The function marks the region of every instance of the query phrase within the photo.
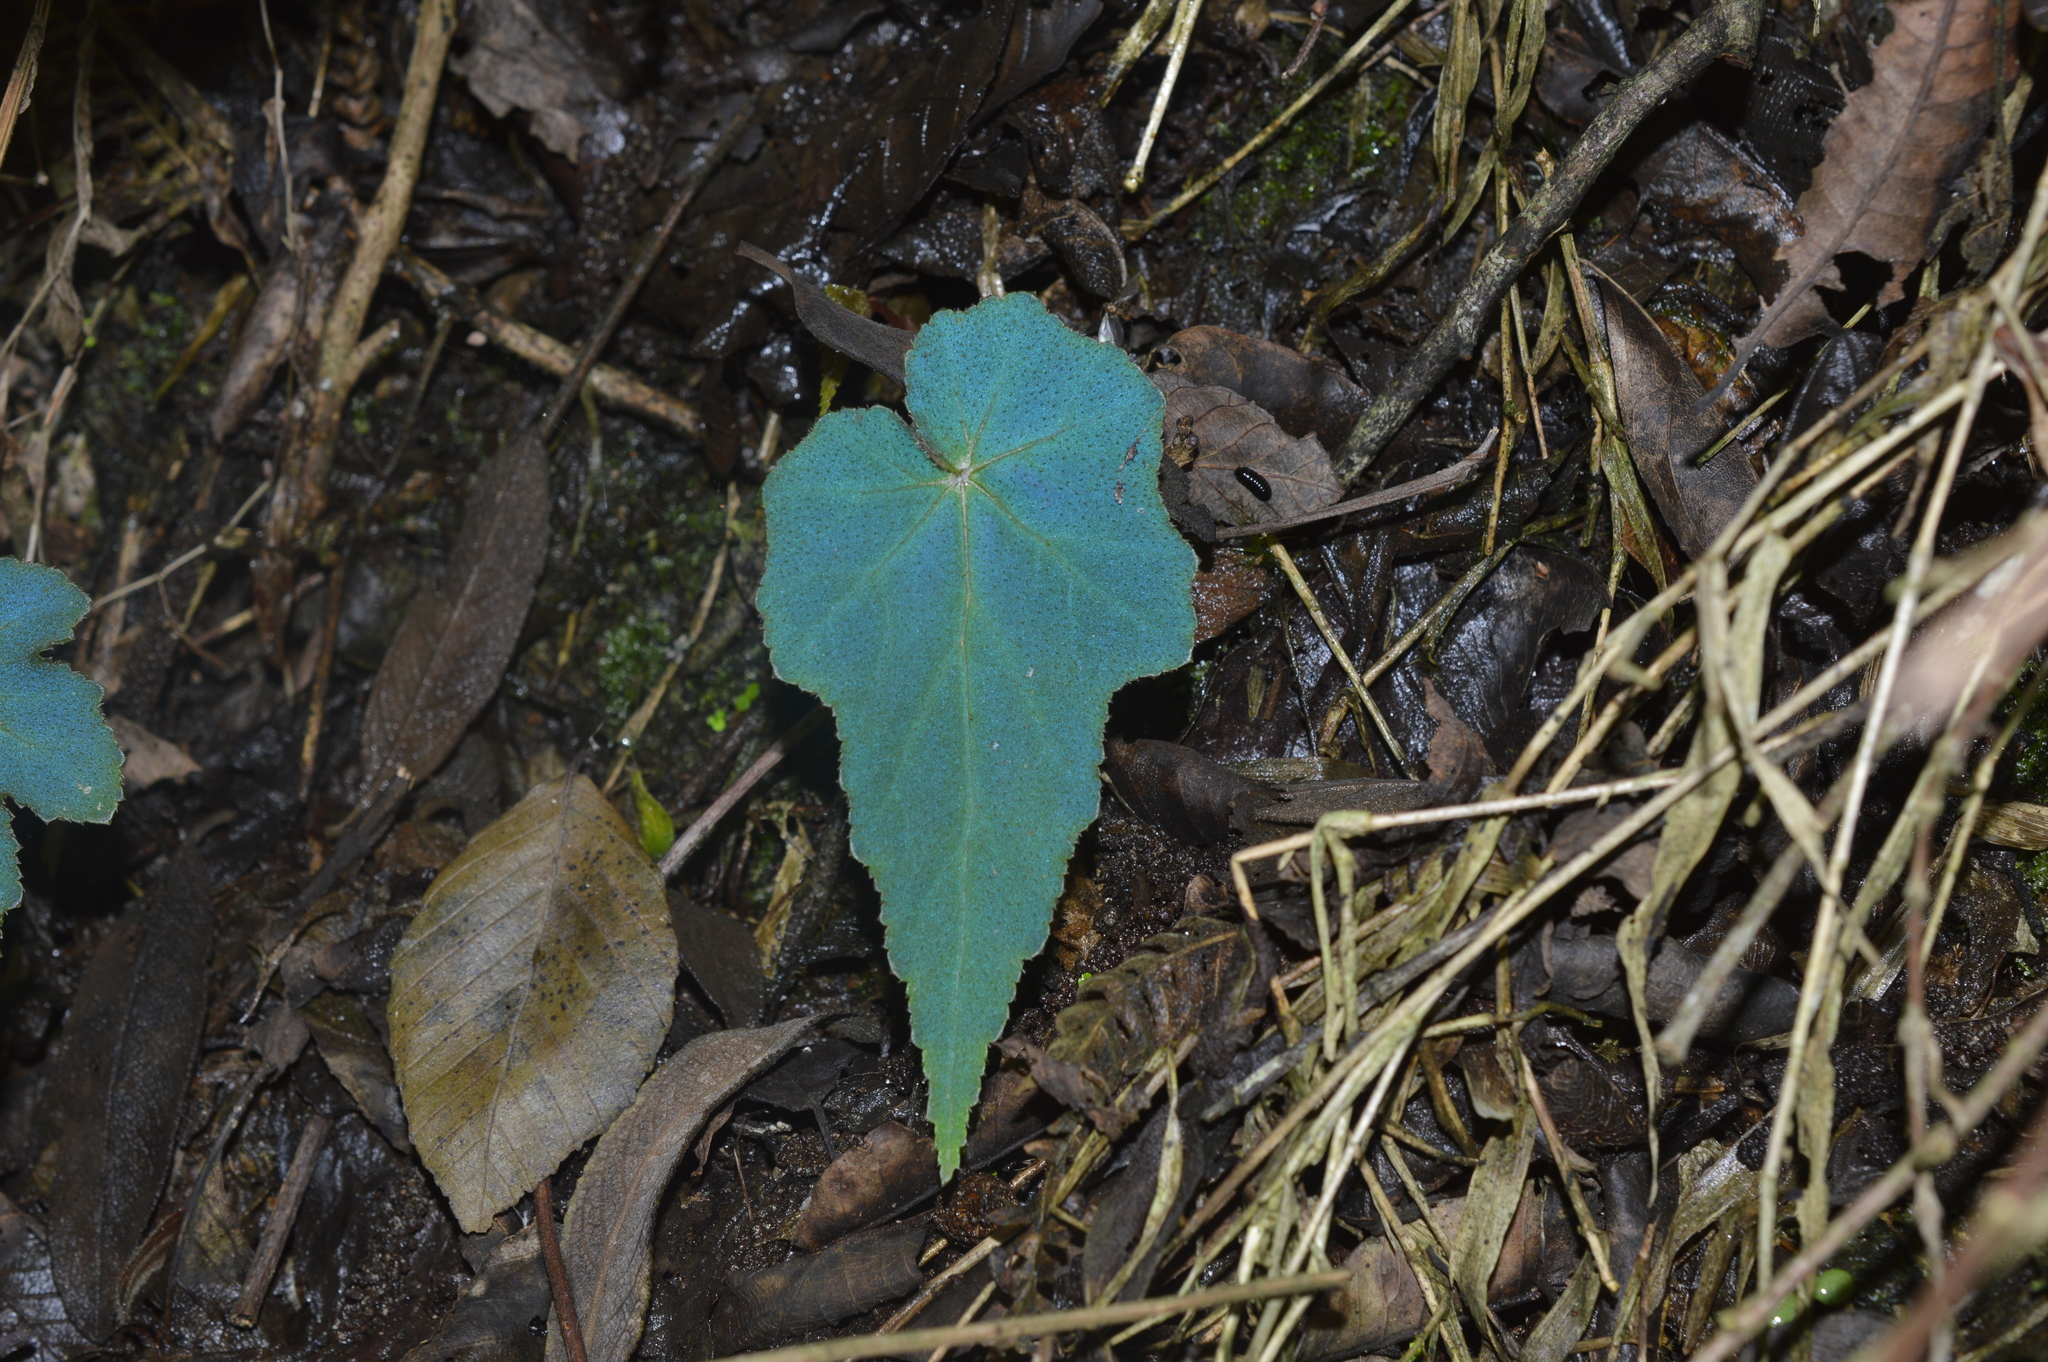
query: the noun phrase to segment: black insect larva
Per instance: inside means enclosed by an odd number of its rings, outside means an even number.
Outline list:
[[[1240,466],[1234,470],[1234,475],[1240,484],[1261,502],[1271,501],[1272,489],[1265,478],[1249,467]]]

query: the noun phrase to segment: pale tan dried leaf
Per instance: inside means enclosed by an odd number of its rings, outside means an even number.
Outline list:
[[[1888,725],[1944,724],[1958,701],[1969,691],[1979,706],[2010,688],[2026,656],[2048,633],[2048,516],[2031,515],[1999,539],[2009,555],[1979,583],[1923,626],[1910,644],[1901,667]]]
[[[2048,849],[2048,807],[2040,804],[2014,801],[1987,805],[1982,812],[1974,835],[1990,844],[2031,852]]]
[[[560,1235],[564,1261],[591,1362],[626,1362],[638,1345],[649,1300],[653,1224],[674,1168],[709,1115],[799,1042],[816,1019],[805,1017],[758,1030],[727,1031],[699,1037],[669,1059],[646,1083],[626,1113],[604,1135],[580,1178]],[[550,1320],[546,1362],[567,1362],[559,1321]]]
[[[124,789],[132,794],[164,781],[177,781],[200,772],[201,767],[182,746],[157,736],[133,721],[117,715],[108,715],[107,720],[124,755],[122,774]]]
[[[663,884],[631,829],[585,776],[538,785],[516,806],[477,836],[435,881],[392,958],[391,1051],[413,1141],[466,1231],[477,1233],[627,1106],[670,1025],[678,960]]]
[[[1873,53],[1871,82],[1852,92],[1823,139],[1824,157],[1798,207],[1806,234],[1780,251],[1791,277],[1742,348],[1744,355],[1757,343],[1783,347],[1825,328],[1829,317],[1814,287],[1841,287],[1834,257],[1853,251],[1892,266],[1878,300],[1881,306],[1903,298],[1902,282],[1925,255],[1928,233],[1946,196],[1946,185],[1969,162],[1992,109],[1998,30],[2011,22],[2006,0],[1901,0],[1890,7],[1894,28]]]

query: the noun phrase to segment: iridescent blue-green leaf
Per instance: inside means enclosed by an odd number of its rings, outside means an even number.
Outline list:
[[[769,547],[758,603],[779,675],[820,695],[836,712],[855,849],[880,887],[891,964],[907,986],[914,1035],[923,1053],[942,1172],[951,1175],[991,1042],[1001,1033],[1023,961],[1041,949],[1074,840],[1095,815],[1107,700],[1126,681],[1181,665],[1191,653],[1193,554],[1169,523],[1157,489],[1162,400],[1125,354],[1076,335],[1025,294],[934,317],[906,356],[907,423],[886,408],[831,413],[775,468],[764,489]]]
[[[66,641],[90,604],[88,598],[55,569],[0,557],[0,795],[29,808],[43,819],[101,823],[109,822],[120,800],[122,753],[99,711],[103,689],[73,670],[41,656],[46,649]],[[18,847],[0,801],[0,914],[19,902]]]

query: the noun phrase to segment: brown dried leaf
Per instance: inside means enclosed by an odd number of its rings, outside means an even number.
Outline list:
[[[2012,24],[2006,0],[1901,0],[1890,7],[1894,28],[1873,53],[1871,82],[1852,92],[1824,137],[1824,158],[1798,205],[1806,234],[1779,251],[1790,277],[1739,352],[1745,356],[1759,343],[1781,348],[1828,326],[1827,310],[1813,289],[1843,286],[1834,258],[1850,251],[1890,264],[1892,273],[1876,300],[1881,306],[1903,298],[1902,282],[1926,254],[1928,233],[1946,197],[1945,186],[1967,163],[1987,123],[1996,86],[1994,64],[2000,28]]]
[[[2022,661],[2048,633],[2048,516],[2036,515],[2018,525],[1981,552],[2000,552],[2005,560],[1970,590],[1921,628],[1907,648],[1887,724],[1942,726],[1968,690],[1975,706],[1988,704],[2012,682]]]
[[[1702,466],[1697,459],[1726,425],[1721,412],[1700,410],[1705,388],[1654,318],[1613,281],[1589,268],[1600,302],[1607,347],[1614,374],[1616,404],[1632,458],[1644,484],[1687,557],[1697,559],[1739,509],[1757,482],[1754,472],[1740,448],[1726,448]]]
[[[182,746],[157,736],[131,720],[119,715],[108,715],[107,722],[123,752],[122,776],[124,789],[131,794],[164,781],[179,781],[202,770]]]
[[[1264,603],[1274,587],[1273,575],[1249,560],[1240,549],[1226,548],[1217,551],[1211,568],[1196,573],[1192,592],[1196,615],[1196,643],[1215,637]]]
[[[116,1283],[123,1265],[144,1235],[170,1166],[185,1095],[203,1028],[213,928],[211,894],[205,869],[189,845],[172,862],[162,884],[123,920],[96,951],[81,983],[65,1028],[70,1039],[58,1063],[52,1099],[62,1114],[48,1235],[55,1280],[72,1321],[86,1336],[103,1341],[116,1327]]]
[[[373,796],[401,768],[415,781],[427,780],[454,749],[470,724],[494,697],[516,644],[547,552],[549,495],[546,452],[532,431],[519,436],[480,468],[461,529],[438,587],[415,597],[379,669],[363,719],[361,743],[363,790]]]
[[[1343,1262],[1353,1277],[1326,1305],[1320,1303],[1307,1317],[1298,1355],[1305,1362],[1353,1356],[1409,1339],[1431,1318],[1431,1309],[1405,1255],[1380,1235],[1361,1242]],[[1546,1258],[1561,1250],[1569,1251],[1569,1232],[1546,1216],[1543,1192],[1530,1183],[1515,1207],[1486,1288],[1492,1303],[1502,1305],[1533,1296],[1541,1281]],[[1456,1241],[1468,1207],[1465,1198],[1454,1198],[1429,1207],[1437,1224]]]
[[[1169,439],[1178,431],[1183,417],[1189,421],[1198,446],[1194,464],[1187,469],[1188,499],[1228,526],[1285,520],[1341,501],[1344,489],[1334,476],[1327,453],[1315,436],[1298,439],[1289,436],[1267,411],[1232,390],[1219,386],[1195,386],[1171,370],[1158,370],[1150,377],[1166,400],[1164,430]],[[1262,499],[1237,473],[1242,467],[1262,480],[1270,495]]]
[[[939,1187],[934,1141],[892,1120],[871,1130],[862,1143],[845,1151],[820,1175],[816,1187],[799,1220],[792,1240],[799,1249],[810,1253]]]
[[[286,257],[274,265],[239,332],[208,416],[208,429],[215,443],[223,442],[238,429],[260,403],[273,372],[284,359],[299,319],[300,283],[294,262]]]
[[[317,1046],[323,1062],[356,1103],[360,1111],[400,1153],[413,1153],[390,1057],[372,1025],[361,1000],[351,995],[326,991],[297,1010],[298,1017]]]
[[[1327,449],[1340,445],[1371,402],[1363,390],[1331,362],[1299,353],[1288,347],[1212,325],[1189,327],[1172,336],[1160,349],[1165,368],[1196,385],[1226,387],[1268,411],[1289,435],[1317,437]]]
[[[448,61],[449,69],[465,77],[474,95],[499,119],[515,108],[528,112],[533,135],[552,151],[574,165],[586,157],[601,160],[623,149],[630,115],[617,101],[627,82],[587,33],[559,34],[528,0],[490,0],[466,7],[463,27],[471,45]],[[573,21],[581,15],[577,7],[546,6],[548,17]]]
[[[709,1115],[800,1040],[815,1019],[799,1018],[767,1029],[719,1032],[696,1039],[668,1060],[641,1088],[631,1107],[605,1133],[580,1178],[560,1236],[565,1266],[588,1347],[589,1362],[625,1362],[639,1342],[650,1294],[651,1236],[662,1195],[680,1159]],[[547,1362],[565,1362],[566,1354],[558,1321],[549,1321]]]
[[[391,961],[390,1048],[413,1141],[467,1233],[481,1232],[494,1214],[515,1202],[626,1107],[671,1023],[678,954],[662,882],[630,828],[585,775],[542,784],[472,841],[431,887]]]

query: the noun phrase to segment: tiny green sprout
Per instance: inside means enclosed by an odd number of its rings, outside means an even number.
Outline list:
[[[673,845],[676,835],[673,819],[658,800],[648,791],[641,773],[636,767],[630,771],[630,782],[633,795],[641,844],[650,857],[659,858]]]
[[[1832,1268],[1819,1273],[1815,1283],[1815,1299],[1819,1304],[1832,1306],[1845,1303],[1853,1293],[1856,1281],[1851,1273],[1841,1268]]]
[[[1076,986],[1083,984],[1094,977],[1093,971],[1083,971],[1076,977]]]
[[[722,706],[706,717],[707,726],[715,733],[723,733],[727,725],[727,712]]]
[[[760,693],[760,686],[758,681],[749,684],[732,702],[732,707],[735,713],[745,714],[758,698]]]

